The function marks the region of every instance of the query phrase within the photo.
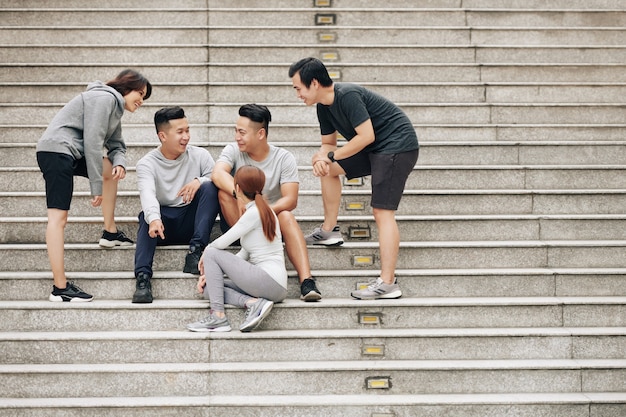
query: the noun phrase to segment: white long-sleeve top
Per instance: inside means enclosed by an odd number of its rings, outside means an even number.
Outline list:
[[[282,241],[278,220],[276,217],[276,234],[272,242],[268,241],[263,232],[261,220],[259,212],[254,201],[252,201],[246,205],[246,210],[237,222],[225,233],[220,237],[211,242],[209,246],[218,249],[225,249],[232,243],[239,239],[241,244],[241,250],[237,255],[266,271],[276,282],[284,288],[287,288],[287,278]]]

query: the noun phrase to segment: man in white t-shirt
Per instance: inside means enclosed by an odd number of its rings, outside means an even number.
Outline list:
[[[268,129],[271,116],[269,109],[265,106],[254,104],[247,104],[239,108],[239,116],[235,129],[235,142],[226,146],[215,164],[211,178],[219,190],[218,196],[221,208],[221,221],[232,226],[241,215],[233,195],[234,186],[233,173],[242,165],[253,165],[264,171],[267,179],[262,193],[267,199],[278,218],[287,255],[297,272],[299,277],[302,301],[317,301],[321,299],[321,295],[311,274],[307,248],[304,236],[292,212],[297,206],[299,184],[297,163],[293,154],[286,150],[269,144],[267,140]]]

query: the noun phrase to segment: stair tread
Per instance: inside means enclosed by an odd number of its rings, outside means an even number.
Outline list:
[[[229,340],[290,339],[294,338],[305,339],[328,338],[370,338],[374,336],[378,338],[394,337],[398,338],[431,337],[456,337],[460,338],[471,337],[547,337],[554,336],[558,337],[599,336],[624,336],[626,332],[626,327],[538,327],[534,328],[521,327],[517,328],[439,328],[374,329],[308,329],[268,330],[246,333],[239,332],[209,333],[190,332],[185,330],[175,331],[171,330],[161,331],[120,331],[48,332],[44,331],[22,332],[16,331],[0,332],[0,340],[7,341],[89,341],[134,340],[203,340],[208,339]]]
[[[314,303],[307,303],[294,299],[287,299],[281,303],[274,304],[274,309],[299,308],[369,308],[394,307],[465,306],[525,306],[540,305],[544,306],[567,305],[619,305],[626,304],[626,296],[597,296],[583,297],[578,296],[574,297],[425,297],[415,298],[405,297],[393,300],[358,300],[343,298],[326,298]],[[52,310],[75,309],[93,310],[98,309],[124,309],[145,310],[168,309],[207,309],[208,301],[196,299],[182,300],[155,300],[149,304],[134,304],[127,300],[95,299],[91,302],[81,303],[53,303],[46,300],[26,301],[18,301],[12,300],[0,301],[0,310],[15,309],[38,310]]]
[[[626,359],[497,359],[439,360],[435,359],[423,360],[380,360],[364,359],[364,360],[328,361],[297,361],[255,362],[251,361],[241,362],[197,363],[95,363],[75,365],[61,364],[0,364],[0,373],[31,373],[38,374],[61,373],[120,372],[148,372],[152,373],[161,372],[286,372],[323,371],[395,371],[448,370],[452,371],[463,370],[535,370],[566,369],[570,370],[593,369],[626,369]]]
[[[626,392],[574,392],[570,393],[507,393],[447,394],[373,395],[369,394],[357,395],[308,395],[304,394],[292,395],[251,395],[239,396],[219,395],[156,397],[91,397],[69,398],[0,398],[0,409],[23,407],[94,407],[143,407],[188,406],[238,406],[242,405],[255,406],[301,406],[326,404],[333,405],[364,405],[368,406],[389,405],[398,405],[495,404],[577,404],[620,403],[626,402]]]

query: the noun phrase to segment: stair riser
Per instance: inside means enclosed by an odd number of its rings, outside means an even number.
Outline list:
[[[448,126],[438,126],[420,125],[415,127],[420,138],[438,142],[487,141],[508,141],[519,142],[522,137],[525,143],[533,141],[543,141],[547,138],[554,141],[623,141],[624,128],[617,126],[590,125],[586,127],[552,126],[501,126],[495,127],[487,125],[467,126],[453,124]],[[271,142],[280,147],[282,143],[290,142],[295,138],[301,138],[314,141],[319,139],[319,127],[312,125],[299,124],[290,126],[282,125],[272,125]],[[29,125],[22,127],[0,126],[0,143],[36,143],[45,130],[45,123],[38,126]],[[233,127],[227,124],[207,126],[190,123],[193,142],[206,143],[212,142],[213,138],[221,138],[225,140],[232,137]],[[124,119],[123,132],[127,144],[132,145],[139,143],[157,145],[156,139],[153,134],[153,126],[147,123],[143,124],[126,124]]]
[[[540,297],[563,296],[626,296],[626,276],[618,274],[610,275],[600,273],[594,274],[569,275],[554,273],[518,275],[514,272],[506,272],[490,275],[473,275],[451,274],[429,275],[425,273],[420,274],[397,270],[396,276],[405,297]],[[67,274],[70,280],[77,280],[83,289],[101,299],[130,300],[135,290],[135,281],[131,265],[127,271],[122,271],[111,277],[85,277],[85,273],[75,272]],[[52,277],[50,272],[39,273],[37,278],[25,279],[17,270],[12,277],[10,272],[0,282],[0,291],[7,300],[46,300],[50,294],[52,283]],[[182,277],[181,271],[167,271],[157,270],[152,280],[152,291],[156,300],[191,300],[199,297],[196,291],[197,277],[189,275]],[[364,276],[358,276],[359,270],[330,275],[314,272],[317,276],[317,285],[324,298],[348,298],[351,291],[355,290],[358,284],[366,283],[379,275],[375,269]],[[300,295],[300,287],[293,270],[288,285],[288,299],[298,299]]]
[[[602,371],[588,370],[496,370],[457,370],[443,371],[429,370],[417,371],[375,370],[371,371],[351,370],[344,371],[268,372],[246,371],[244,379],[241,372],[158,372],[99,372],[48,374],[5,374],[0,385],[5,395],[22,398],[79,396],[96,397],[102,395],[102,387],[107,387],[108,396],[173,396],[210,394],[215,395],[282,395],[286,390],[298,392],[313,392],[319,395],[351,395],[368,393],[365,385],[367,377],[390,376],[392,383],[391,394],[412,395],[442,393],[449,394],[456,393],[581,392],[581,378],[584,386],[597,381],[601,375],[607,378],[601,387],[609,391],[625,390],[624,383],[616,380],[625,376],[623,370]],[[262,381],[275,381],[271,385]]]
[[[593,220],[589,219],[569,220],[532,219],[526,220],[427,220],[407,219],[398,221],[398,226],[401,231],[401,238],[405,241],[496,241],[525,240],[626,240],[626,218],[618,220]],[[32,218],[16,222],[0,222],[0,244],[29,243],[45,243],[46,219],[34,222]],[[373,219],[365,221],[349,220],[338,223],[342,228],[345,241],[364,242],[376,242],[380,235]],[[65,230],[65,243],[94,243],[102,232],[103,226],[101,220],[90,222],[70,223]],[[127,234],[131,239],[135,240],[139,221],[133,219],[128,221],[116,221],[117,226]],[[306,234],[319,225],[323,219],[321,218],[311,221],[300,221],[299,226]],[[348,236],[351,228],[369,231],[370,238],[356,238]],[[220,236],[220,229],[215,225],[212,239]]]
[[[171,360],[170,353],[176,351],[176,360],[186,363],[219,363],[240,361],[242,357],[259,362],[379,360],[421,360],[548,359],[620,359],[625,337],[594,337],[588,336],[574,337],[503,336],[499,337],[401,337],[285,339],[221,340],[172,340],[168,339],[146,340],[74,340],[4,341],[0,343],[3,353],[2,364],[65,364],[70,357],[73,364],[106,363],[167,363]],[[384,346],[384,356],[368,356],[360,353],[363,346]]]
[[[8,410],[0,408],[0,417],[15,417],[17,412],[20,417],[67,417],[69,412],[73,416],[93,416],[96,409],[99,417],[117,417],[121,415],[128,417],[143,417],[147,415],[158,417],[169,417],[179,415],[190,417],[229,417],[233,415],[252,415],[256,417],[291,417],[297,415],[321,415],[329,417],[346,417],[376,415],[394,417],[412,417],[418,415],[444,417],[449,415],[472,417],[500,417],[506,415],[514,415],[518,417],[555,416],[582,417],[591,417],[622,416],[626,411],[626,406],[619,404],[582,404],[578,403],[566,404],[470,404],[472,405],[430,403],[419,405],[404,404],[382,405],[359,405],[331,404],[321,399],[315,401],[315,405],[282,406],[278,405],[253,405],[249,406],[238,403],[226,406],[216,405],[202,407],[193,405],[187,406],[169,405],[124,407],[120,406],[78,407],[22,407]]]
[[[401,245],[397,265],[397,269],[412,269],[416,268],[429,269],[516,268],[618,268],[623,267],[622,259],[626,256],[626,247],[620,246],[594,247],[583,246],[535,247],[514,246],[493,244],[484,247],[466,246],[461,243],[456,247],[439,246],[410,247]],[[66,245],[65,256],[66,271],[126,271],[133,270],[135,247],[110,250],[99,249],[96,245],[74,247]],[[309,258],[312,270],[348,270],[356,268],[371,269],[380,269],[379,251],[375,242],[362,247],[346,247],[331,249],[309,247]],[[4,271],[49,271],[45,245],[36,246],[20,249],[13,247],[0,248],[1,258],[0,269]],[[154,270],[182,270],[184,262],[185,250],[180,247],[166,247],[154,256]],[[356,258],[364,260],[355,265]],[[294,268],[288,261],[287,268]],[[20,259],[20,263],[16,263],[14,259]],[[374,263],[367,264],[366,259]]]
[[[424,215],[481,215],[494,214],[498,215],[521,214],[623,214],[623,209],[626,205],[626,195],[618,194],[553,194],[521,194],[433,195],[405,195],[397,211],[397,215],[410,215],[415,213],[415,208],[419,207],[420,213]],[[35,196],[11,196],[3,197],[3,204],[7,214],[17,214],[21,217],[27,216],[46,217],[45,195]],[[371,215],[370,194],[343,195],[340,216],[355,215]],[[138,193],[117,195],[116,216],[129,217],[136,217],[141,210]],[[323,212],[320,195],[300,195],[298,207],[293,213],[297,216],[321,216]],[[101,216],[101,210],[90,206],[89,202],[91,198],[84,192],[79,195],[74,195],[70,212],[70,216]],[[347,210],[347,204],[358,203],[364,208],[357,210]]]
[[[422,103],[528,103],[624,103],[626,91],[626,87],[612,85],[602,86],[546,86],[539,88],[535,86],[483,86],[479,85],[451,86],[440,85],[434,86],[413,86],[409,85],[387,86],[365,83],[364,86],[398,103],[409,102],[419,96]],[[175,103],[185,96],[185,101],[201,102],[212,101],[231,101],[243,103],[250,100],[251,95],[258,102],[292,102],[294,94],[284,85],[277,86],[235,85],[200,85],[185,86],[154,85],[156,99]],[[41,85],[35,86],[13,85],[5,86],[0,91],[0,102],[9,103],[51,103],[70,100],[83,89],[84,85]]]
[[[373,80],[383,80],[387,83],[395,82],[406,83],[407,79],[413,82],[426,83],[433,82],[448,83],[453,79],[455,83],[544,83],[548,82],[589,83],[617,83],[626,81],[626,76],[623,65],[584,65],[578,66],[574,64],[560,65],[556,64],[518,65],[514,63],[498,65],[493,64],[485,65],[472,64],[464,65],[412,64],[414,65],[366,64],[338,62],[328,64],[331,71],[339,70],[343,81],[359,82],[365,85]],[[209,63],[191,62],[179,67],[165,62],[148,66],[133,65],[133,68],[141,72],[155,85],[171,83],[197,83],[209,81],[217,81],[221,83],[240,83],[244,80],[251,83],[289,83],[286,64],[243,64],[239,65],[229,64]],[[48,82],[55,83],[64,82],[75,83],[79,81],[89,82],[94,80],[112,77],[128,66],[105,63],[101,65],[92,64],[88,66],[61,62],[57,65],[36,64],[30,65],[21,65],[17,64],[5,65],[0,75],[0,82]],[[128,38],[126,29],[122,32]],[[44,41],[38,37],[37,43]],[[4,33],[0,27],[0,36]],[[15,32],[8,31],[12,36]],[[133,38],[134,45],[138,42]]]
[[[467,327],[471,328],[524,327],[584,327],[593,326],[610,327],[626,325],[626,305],[552,305],[468,306],[412,307],[396,306],[391,300],[388,307],[373,307],[369,309],[357,306],[353,308],[335,307],[321,308],[315,312],[315,319],[311,320],[311,312],[305,308],[287,308],[277,305],[258,329],[284,330],[291,329],[340,329],[415,328],[417,322],[421,328],[446,328]],[[43,310],[3,309],[7,321],[1,324],[1,331],[83,331],[87,330],[108,331],[137,331],[184,330],[187,323],[195,322],[208,314],[208,303],[189,300],[189,308],[158,308],[156,304],[145,307],[134,305],[128,300],[128,309],[100,309],[90,306],[83,308],[63,308]],[[382,325],[363,325],[358,322],[358,311],[369,314],[382,314]],[[243,322],[243,309],[229,309],[227,313],[232,326]]]

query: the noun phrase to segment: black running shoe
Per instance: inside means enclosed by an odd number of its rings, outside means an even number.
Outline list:
[[[203,254],[204,248],[200,247],[194,247],[192,246],[187,254],[185,258],[185,264],[183,270],[184,273],[189,273],[199,275],[200,273],[198,266],[198,264]]]
[[[53,290],[48,299],[53,302],[88,302],[93,300],[93,296],[83,291],[77,286],[72,282],[67,282],[66,288],[60,289],[53,285]]]
[[[126,236],[123,232],[119,231],[115,233],[107,232],[109,231],[104,230],[101,238],[99,241],[99,246],[107,248],[112,248],[116,246],[131,246],[135,243]]]
[[[301,287],[301,294],[300,299],[309,302],[318,301],[322,298],[321,293],[317,288],[315,282],[314,278],[307,278],[302,282]]]
[[[143,273],[139,273],[136,279],[136,289],[132,299],[132,303],[152,303],[153,299],[151,290],[151,286],[150,277]]]

